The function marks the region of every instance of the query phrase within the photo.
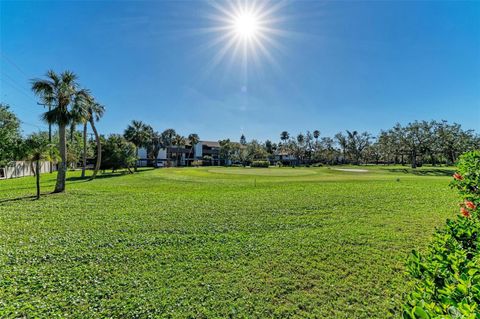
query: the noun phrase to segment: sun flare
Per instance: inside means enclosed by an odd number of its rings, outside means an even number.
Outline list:
[[[248,13],[242,13],[234,18],[233,25],[235,31],[237,35],[244,38],[248,38],[255,37],[259,31],[259,24],[258,17],[251,13],[247,12]]]
[[[238,62],[242,63],[245,70],[248,64],[255,64],[260,67],[263,60],[267,60],[273,65],[277,66],[272,51],[284,49],[281,44],[279,38],[288,34],[279,28],[284,19],[280,15],[280,10],[286,5],[286,1],[254,0],[248,0],[218,1],[213,0],[209,2],[214,11],[207,15],[212,24],[203,31],[215,34],[211,41],[205,45],[208,48],[215,48],[216,52],[209,68],[213,68],[225,59],[230,59],[230,64]]]

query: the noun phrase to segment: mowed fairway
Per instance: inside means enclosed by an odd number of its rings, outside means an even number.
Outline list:
[[[401,167],[368,168],[368,172],[339,171],[327,168],[279,168],[261,169],[213,168],[144,170],[134,175],[103,175],[97,180],[88,182],[75,178],[79,173],[71,173],[66,194],[48,195],[37,201],[27,198],[11,200],[34,193],[34,177],[0,182],[0,317],[79,318],[226,318],[382,318],[398,316],[403,294],[408,288],[403,263],[412,248],[426,248],[436,226],[442,225],[447,217],[452,217],[458,207],[455,193],[448,188],[450,170],[421,169],[415,174]],[[53,189],[55,175],[44,175],[42,179],[45,192]]]

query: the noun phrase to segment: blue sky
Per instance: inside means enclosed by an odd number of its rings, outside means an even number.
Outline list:
[[[203,139],[238,138],[243,133],[249,138],[277,140],[282,129],[296,134],[302,131],[319,129],[324,137],[346,129],[366,130],[376,133],[381,129],[415,120],[444,119],[462,124],[464,128],[480,130],[480,2],[374,1],[356,2],[290,1],[271,14],[275,20],[270,26],[282,32],[272,38],[277,45],[263,42],[271,58],[257,52],[258,60],[253,64],[253,55],[248,57],[246,73],[242,58],[228,51],[218,64],[213,65],[214,57],[222,48],[221,44],[210,46],[222,33],[202,32],[207,28],[220,26],[211,16],[219,13],[209,2],[197,1],[76,1],[53,2],[0,1],[0,101],[8,103],[24,122],[23,129],[26,134],[47,126],[39,120],[42,109],[29,89],[29,80],[43,75],[49,69],[60,71],[68,69],[78,73],[80,84],[90,89],[108,111],[99,124],[100,133],[121,133],[132,119],[145,121],[159,131],[172,127],[184,135],[195,132]]]

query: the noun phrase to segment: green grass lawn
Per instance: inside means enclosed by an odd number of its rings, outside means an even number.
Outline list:
[[[366,172],[339,171],[332,168],[213,168],[145,170],[133,175],[104,174],[94,181],[80,180],[77,173],[71,173],[66,194],[46,195],[37,201],[27,197],[34,194],[35,180],[31,177],[0,182],[0,317],[55,318],[144,318],[157,317],[180,318],[284,318],[299,317],[322,318],[382,318],[398,316],[403,294],[408,288],[403,262],[413,248],[426,248],[435,229],[456,212],[456,194],[448,188],[450,169],[421,168],[414,172],[403,167],[371,167]],[[43,192],[52,191],[54,184],[54,175],[42,175]]]

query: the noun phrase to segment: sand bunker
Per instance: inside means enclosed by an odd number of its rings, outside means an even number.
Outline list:
[[[355,172],[364,173],[369,171],[365,169],[350,169],[344,168],[346,169],[337,168],[339,169],[335,169],[333,170],[344,171],[351,172]]]

